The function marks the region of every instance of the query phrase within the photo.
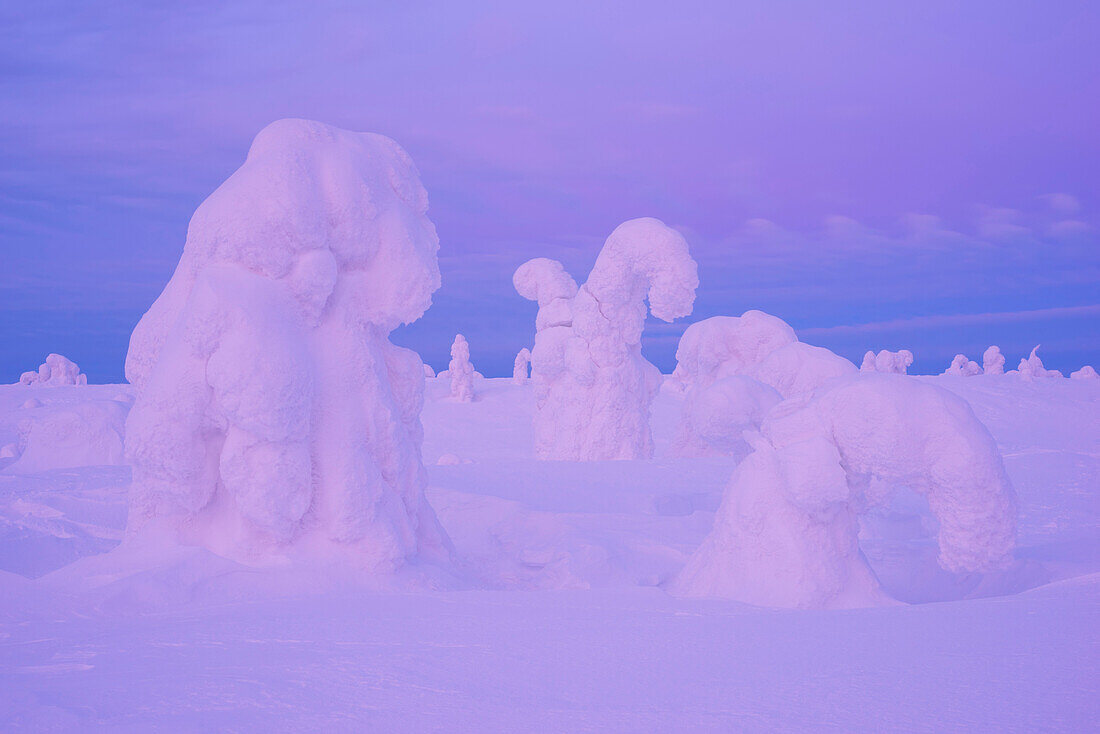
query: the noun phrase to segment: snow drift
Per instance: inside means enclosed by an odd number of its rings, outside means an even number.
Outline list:
[[[123,443],[124,429],[129,403],[107,399],[91,399],[85,401],[24,408],[29,414],[20,421],[18,442],[11,447],[11,455],[20,457],[4,469],[7,474],[29,474],[51,470],[90,466],[116,465],[123,463]]]
[[[990,572],[1005,569],[1012,560],[1016,523],[1015,495],[994,440],[964,400],[945,390],[906,377],[863,375],[847,380],[811,400],[793,399],[773,408],[752,440],[755,450],[736,469],[716,517],[714,529],[671,586],[675,594],[724,597],[769,607],[852,607],[891,603],[859,550],[857,517],[903,488],[924,496],[939,525],[939,558],[942,568],[954,572]]]
[[[608,237],[586,282],[569,298],[573,281],[555,260],[538,259],[524,263],[512,279],[520,295],[539,303],[531,371],[536,393],[535,436],[537,458],[578,461],[652,457],[653,448],[648,409],[662,382],[659,371],[641,356],[640,342],[647,310],[666,322],[691,313],[698,281],[697,268],[682,235],[654,218],[625,221]]]
[[[132,333],[125,372],[138,393],[126,426],[126,453],[134,467],[128,535],[154,525],[186,544],[200,545],[234,559],[251,562],[301,549],[333,551],[368,569],[390,570],[421,553],[442,559],[447,541],[424,495],[425,473],[420,454],[424,368],[417,354],[389,343],[389,332],[422,316],[440,282],[435,228],[426,215],[428,200],[412,161],[394,141],[379,135],[349,132],[306,120],[281,120],[259,132],[243,165],[199,206],[192,219],[180,262],[168,285]]]

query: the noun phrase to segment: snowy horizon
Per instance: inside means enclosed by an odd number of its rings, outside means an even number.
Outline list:
[[[515,266],[536,255],[559,259],[577,279],[590,270],[603,241],[620,221],[654,215],[684,234],[701,269],[694,315],[681,323],[647,325],[644,354],[667,374],[680,333],[690,321],[757,308],[781,317],[803,338],[857,362],[867,349],[912,350],[914,373],[939,374],[959,352],[978,360],[986,346],[998,344],[1012,366],[1038,343],[1045,364],[1065,373],[1100,362],[1100,138],[1100,49],[1095,45],[1100,9],[1084,4],[1013,5],[933,3],[903,10],[866,3],[841,16],[812,6],[694,4],[669,14],[654,3],[618,11],[567,5],[548,11],[492,3],[400,9],[325,2],[306,16],[292,4],[199,5],[186,12],[51,3],[0,10],[7,122],[1,130],[0,228],[5,254],[0,382],[11,382],[55,351],[73,358],[93,382],[120,382],[129,333],[172,273],[191,213],[243,159],[254,133],[277,118],[301,117],[395,138],[417,162],[441,241],[442,286],[425,318],[392,336],[441,370],[456,332],[466,335],[477,368],[489,376],[509,376],[516,351],[531,346],[534,308],[511,289]]]

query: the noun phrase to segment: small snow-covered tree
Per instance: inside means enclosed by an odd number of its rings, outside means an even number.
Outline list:
[[[1037,353],[1040,345],[1036,345],[1027,358],[1022,358],[1018,367],[1018,373],[1020,377],[1026,380],[1032,380],[1040,378],[1055,377],[1062,377],[1061,371],[1055,370],[1047,370]]]
[[[535,348],[532,354],[532,372],[536,390],[535,453],[540,459],[587,460],[644,458],[652,455],[653,447],[649,424],[649,408],[662,380],[657,369],[641,356],[641,336],[647,311],[668,322],[691,312],[698,280],[696,265],[682,236],[656,219],[642,218],[623,222],[608,238],[587,281],[571,299],[566,296],[571,280],[555,261],[529,262],[520,267],[513,279],[521,296],[540,302]]]
[[[473,380],[474,376],[474,369],[470,359],[470,354],[468,342],[462,334],[457,334],[450,350],[451,358],[448,369],[452,397],[461,402],[470,402],[474,400]]]
[[[306,120],[281,120],[259,132],[243,165],[199,206],[192,219],[180,263],[166,287],[132,334],[125,370],[138,395],[127,421],[125,449],[134,470],[128,533],[156,532],[250,563],[295,546],[302,552],[337,554],[364,568],[390,571],[416,555],[445,559],[449,544],[424,496],[426,477],[421,458],[424,369],[417,354],[389,343],[389,332],[422,316],[440,283],[436,229],[426,215],[428,200],[411,159],[394,141],[379,135],[349,132]]]
[[[514,361],[513,378],[513,383],[517,385],[527,384],[529,367],[531,360],[531,351],[525,347],[520,350],[517,354]]]
[[[87,384],[87,376],[81,372],[76,364],[62,355],[51,353],[47,357],[44,363],[35,371],[24,372],[20,378],[20,384],[50,387],[59,386],[83,385]]]
[[[998,346],[990,346],[983,354],[983,373],[988,375],[995,374],[1004,374],[1005,359]]]
[[[982,367],[962,354],[957,354],[953,359],[951,364],[943,374],[957,376],[972,376],[982,374]]]
[[[886,502],[892,492],[904,486],[925,497],[939,524],[939,563],[950,572],[984,572],[1003,570],[1011,563],[1016,531],[1016,498],[995,441],[964,400],[949,391],[908,378],[888,375],[860,375],[840,382],[807,402],[771,411],[752,440],[755,450],[736,469],[715,520],[714,529],[671,586],[674,592],[686,595],[725,597],[759,605],[789,607],[850,607],[890,603],[860,551],[858,516],[869,508]]]
[[[1080,369],[1071,373],[1069,378],[1078,380],[1091,379],[1097,379],[1100,375],[1091,365],[1085,365]]]

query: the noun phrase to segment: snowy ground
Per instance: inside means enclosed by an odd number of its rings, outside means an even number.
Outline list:
[[[728,602],[677,599],[660,588],[706,536],[735,460],[664,458],[680,408],[677,396],[662,392],[652,416],[658,457],[651,461],[568,463],[532,461],[529,390],[499,379],[483,382],[475,403],[449,402],[445,381],[429,380],[424,455],[432,478],[428,495],[461,558],[460,580],[443,591],[377,590],[344,578],[297,578],[220,563],[203,552],[178,554],[155,571],[126,576],[97,558],[121,539],[129,470],[122,466],[78,467],[12,475],[13,458],[0,458],[0,730],[557,731],[787,730],[946,731],[1089,731],[1100,715],[1100,382],[982,376],[923,378],[963,395],[996,437],[1020,499],[1020,573],[997,589],[939,571],[923,507],[902,503],[865,524],[862,547],[889,592],[912,605],[848,611],[774,611]],[[0,446],[18,441],[19,423],[83,401],[122,399],[127,386],[44,387],[0,386]],[[119,575],[109,583],[88,581],[107,568]],[[23,407],[32,396],[44,405]]]

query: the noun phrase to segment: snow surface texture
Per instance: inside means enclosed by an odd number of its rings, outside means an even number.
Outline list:
[[[950,572],[998,572],[1010,566],[1016,535],[1016,501],[996,443],[965,401],[945,390],[905,377],[859,375],[809,400],[791,400],[771,410],[753,441],[754,450],[736,469],[711,533],[672,585],[673,592],[693,596],[721,597],[767,606],[808,608],[855,607],[890,603],[858,547],[858,517],[902,489],[924,496],[939,525],[939,563]]]
[[[225,557],[260,563],[298,551],[349,558],[358,567],[391,571],[419,553],[433,559],[445,556],[446,540],[423,493],[426,477],[420,454],[424,368],[417,354],[389,343],[389,332],[422,316],[439,284],[436,229],[426,215],[428,201],[412,161],[396,143],[380,135],[349,132],[305,120],[281,120],[257,134],[244,164],[196,209],[176,273],[132,334],[125,372],[138,394],[126,425],[126,453],[134,468],[128,534],[159,527],[185,544],[204,546]]]
[[[663,380],[658,370],[642,357],[640,343],[647,311],[666,322],[690,314],[698,284],[697,267],[682,236],[657,219],[643,218],[623,222],[607,239],[585,284],[569,299],[573,281],[555,260],[537,259],[520,266],[512,279],[520,295],[539,303],[534,350],[532,354],[532,374],[536,395],[535,452],[539,459],[581,461],[648,458],[654,453],[649,419],[650,406]]]
[[[318,728],[397,731],[879,731],[885,726],[912,731],[1087,731],[1100,714],[1100,687],[1093,650],[1100,642],[1095,610],[1100,606],[1100,380],[961,379],[936,375],[911,378],[950,390],[966,400],[996,438],[1020,500],[1017,558],[1040,569],[1014,588],[990,590],[969,574],[948,574],[936,562],[936,524],[923,500],[871,510],[860,518],[860,547],[886,592],[908,605],[842,611],[776,611],[735,602],[670,596],[663,587],[707,537],[737,461],[729,457],[678,459],[668,456],[683,396],[663,389],[651,406],[655,459],[623,462],[539,462],[532,456],[533,389],[502,378],[485,381],[474,404],[451,402],[446,380],[426,385],[424,458],[431,476],[427,496],[477,581],[473,589],[411,594],[330,581],[316,572],[286,594],[282,568],[242,568],[201,551],[188,566],[124,577],[114,576],[93,593],[79,590],[77,569],[117,545],[125,527],[129,467],[89,467],[0,478],[0,731],[310,731]],[[51,410],[87,400],[120,398],[130,385],[47,388],[0,385],[0,445],[16,442],[29,398]]]
[[[531,359],[531,353],[529,349],[525,347],[520,350],[517,354],[514,361],[513,378],[513,383],[517,385],[522,385],[527,382],[529,375],[529,370]]]
[[[470,359],[470,354],[468,342],[462,334],[457,334],[451,347],[451,358],[447,372],[450,381],[452,398],[460,402],[470,402],[474,400],[474,390],[473,385],[474,369]]]
[[[943,374],[945,375],[964,376],[973,376],[983,374],[983,368],[975,362],[969,359],[963,354],[957,354],[948,368]]]
[[[991,346],[983,353],[983,373],[988,375],[1004,373],[1005,358],[998,346]]]
[[[123,448],[124,424],[130,403],[109,399],[98,399],[47,407],[36,401],[23,407],[18,441],[8,446],[9,454],[19,459],[3,469],[7,474],[29,474],[52,470],[89,466],[117,465],[123,463]]]
[[[877,355],[871,351],[866,352],[860,367],[861,372],[876,372],[892,374],[907,374],[908,367],[912,365],[914,357],[911,351],[903,349],[896,352],[891,352],[887,350],[881,350]]]
[[[677,351],[677,366],[671,379],[685,392],[684,406],[672,453],[678,456],[733,455],[746,452],[747,444],[740,438],[743,431],[758,427],[766,412],[782,399],[809,394],[836,379],[855,374],[857,370],[852,363],[828,350],[798,342],[793,329],[779,318],[754,310],[737,317],[713,317],[690,325],[682,335]]]
[[[1064,376],[1057,370],[1047,370],[1037,353],[1040,345],[1036,345],[1033,349],[1028,357],[1021,359],[1017,372],[1022,379],[1031,380],[1045,378],[1060,378]]]
[[[76,364],[62,355],[51,353],[37,371],[29,371],[22,374],[19,382],[24,385],[56,386],[87,385],[87,376],[80,372]]]
[[[1080,369],[1071,373],[1070,378],[1073,379],[1096,379],[1100,376],[1094,368],[1090,365],[1085,365]]]

